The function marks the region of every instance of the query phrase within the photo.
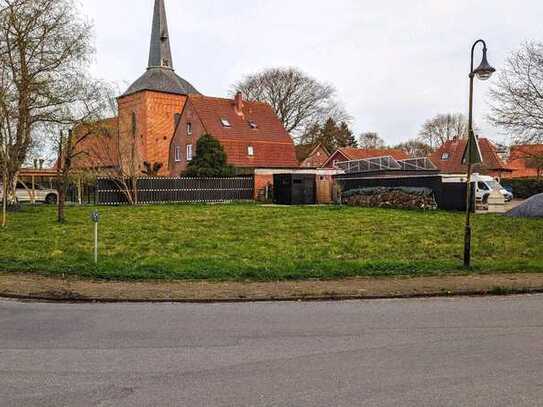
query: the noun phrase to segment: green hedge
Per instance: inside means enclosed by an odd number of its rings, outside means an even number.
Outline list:
[[[543,193],[543,179],[539,180],[532,178],[520,178],[518,179],[506,180],[502,180],[502,185],[505,187],[510,187],[515,197],[515,198],[526,199],[534,195],[538,194]]]

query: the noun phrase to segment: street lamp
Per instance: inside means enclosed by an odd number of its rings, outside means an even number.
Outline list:
[[[471,185],[472,165],[477,164],[482,162],[482,157],[477,138],[474,133],[473,128],[473,101],[474,79],[476,77],[480,80],[484,81],[489,79],[496,70],[488,63],[487,56],[487,47],[485,41],[481,39],[473,44],[471,51],[471,67],[469,76],[470,80],[469,105],[468,132],[469,131],[468,141],[463,156],[463,163],[468,165],[466,202],[466,218],[464,244],[464,267],[468,269],[471,265],[471,218],[472,190]],[[483,44],[483,56],[480,65],[474,70],[474,56],[475,50],[478,44]]]

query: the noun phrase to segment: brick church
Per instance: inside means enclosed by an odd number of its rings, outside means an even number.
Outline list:
[[[240,93],[233,99],[216,98],[201,95],[193,85],[176,74],[172,57],[164,0],[155,0],[148,67],[145,73],[130,86],[118,99],[118,117],[104,122],[119,135],[120,146],[129,144],[137,148],[137,168],[142,171],[144,162],[162,165],[159,175],[168,176],[179,176],[196,153],[196,142],[200,136],[207,133],[218,139],[227,153],[229,164],[246,172],[258,168],[299,168],[293,141],[268,104],[244,101]],[[122,165],[114,158],[94,155],[83,166],[95,168]],[[107,139],[95,140],[91,149],[96,150],[96,143],[102,147]]]

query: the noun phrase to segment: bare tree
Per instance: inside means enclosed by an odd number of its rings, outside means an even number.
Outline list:
[[[490,119],[494,124],[507,130],[513,137],[515,143],[543,143],[543,43],[527,42],[510,56],[500,74],[496,84],[491,91],[492,97]]]
[[[90,154],[86,147],[90,139],[98,137],[108,130],[108,124],[112,121],[105,118],[117,113],[111,102],[114,90],[110,84],[100,81],[87,80],[80,81],[82,100],[70,104],[65,107],[64,118],[62,122],[50,124],[47,129],[54,131],[58,129],[60,136],[57,141],[57,190],[58,194],[57,207],[57,221],[62,224],[65,220],[65,202],[68,185],[73,181],[72,176],[74,165],[79,160],[86,160]],[[66,127],[70,128],[67,137],[62,129]]]
[[[394,148],[404,151],[409,157],[414,158],[418,158],[427,157],[435,150],[431,146],[427,144],[417,140],[410,140],[399,144]]]
[[[106,178],[115,184],[125,197],[130,205],[138,204],[137,179],[143,174],[140,148],[141,142],[137,136],[137,130],[134,124],[130,127],[121,122],[121,117],[102,122],[101,128],[89,130],[92,135],[81,147],[85,152],[85,163],[79,165],[89,170],[93,170],[96,176]],[[131,128],[127,134],[121,134],[121,129]]]
[[[365,149],[381,149],[385,147],[385,141],[375,132],[365,132],[360,134],[358,144],[360,148]]]
[[[461,113],[439,114],[428,120],[424,124],[419,134],[419,140],[429,145],[433,148],[438,148],[444,143],[455,138],[460,139],[466,138],[468,134],[468,122],[465,116]]]
[[[3,169],[7,183],[4,195],[11,201],[15,200],[15,188],[17,176],[21,166],[26,159],[33,142],[33,132],[41,125],[48,123],[61,123],[66,121],[67,105],[81,100],[80,81],[87,76],[85,72],[92,54],[91,39],[91,25],[81,18],[73,0],[0,0],[0,141]]]
[[[336,91],[332,85],[322,83],[308,76],[296,68],[272,68],[265,71],[247,76],[242,80],[234,85],[232,93],[241,92],[248,101],[256,101],[268,103],[274,110],[288,132],[300,136],[311,126],[317,124],[322,125],[329,117],[338,122],[344,121],[348,122],[350,118],[337,100]]]

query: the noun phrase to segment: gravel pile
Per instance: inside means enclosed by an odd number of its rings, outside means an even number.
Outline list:
[[[539,194],[530,198],[520,205],[506,213],[507,216],[516,217],[528,217],[532,218],[537,217],[543,217],[543,194]]]

